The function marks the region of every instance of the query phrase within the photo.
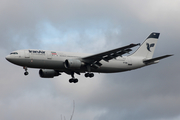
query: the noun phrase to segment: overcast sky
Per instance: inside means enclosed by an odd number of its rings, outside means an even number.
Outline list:
[[[72,112],[73,102],[75,99],[76,107],[73,120],[180,120],[180,50],[180,1],[178,0],[87,0],[1,0],[0,5],[0,67],[0,120],[61,120],[61,116],[66,117],[66,120],[69,120]],[[85,78],[83,74],[81,76],[75,75],[79,80],[78,84],[70,84],[68,81],[71,76],[64,74],[52,79],[41,79],[38,74],[38,69],[29,69],[29,75],[25,77],[23,68],[12,64],[5,60],[5,56],[14,50],[31,48],[35,49],[39,49],[87,53],[97,53],[101,52],[133,43],[142,43],[152,31],[161,33],[154,56],[155,57],[167,54],[174,54],[174,56],[163,60],[157,64],[136,70],[122,73],[106,74],[95,74],[95,78],[89,79]]]

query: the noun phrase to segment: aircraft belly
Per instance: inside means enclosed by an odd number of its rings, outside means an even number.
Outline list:
[[[63,62],[62,61],[52,60],[32,60],[32,63],[31,61],[27,67],[37,68],[50,69],[59,69],[64,67]]]
[[[111,60],[113,61],[105,62],[104,61],[100,63],[104,64],[99,68],[98,69],[94,69],[91,71],[95,72],[110,73],[117,72],[121,72],[125,71],[130,70],[131,66],[126,65],[128,64],[123,63],[123,61]]]
[[[11,61],[9,62],[13,62],[11,63],[21,66],[25,66],[31,68],[36,68],[51,69],[60,69],[64,68],[64,63],[63,65],[64,61],[63,60],[55,59],[56,60],[48,59],[36,58],[30,57],[32,58],[20,58],[14,59]]]
[[[23,66],[27,64],[27,62],[23,59],[17,58],[13,58],[12,62],[11,60],[10,62],[16,65]]]

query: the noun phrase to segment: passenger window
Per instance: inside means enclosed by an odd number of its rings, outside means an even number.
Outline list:
[[[14,54],[14,55],[19,53],[15,52],[12,52],[11,54],[10,52],[10,55]]]

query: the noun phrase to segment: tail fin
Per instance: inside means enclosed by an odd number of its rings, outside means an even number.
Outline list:
[[[155,49],[157,41],[159,37],[160,33],[158,33],[152,32],[154,33],[151,33],[141,46],[140,46],[136,52],[131,55],[132,56],[134,56],[143,57],[147,59],[151,59],[153,56]]]

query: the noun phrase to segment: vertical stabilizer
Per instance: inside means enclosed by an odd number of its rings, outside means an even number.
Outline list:
[[[153,56],[155,49],[157,41],[159,37],[160,33],[156,33],[154,32],[152,33],[148,36],[148,37],[144,42],[144,44],[143,42],[139,48],[138,48],[136,52],[131,55],[131,56],[136,57],[143,57],[147,59],[151,59]]]

